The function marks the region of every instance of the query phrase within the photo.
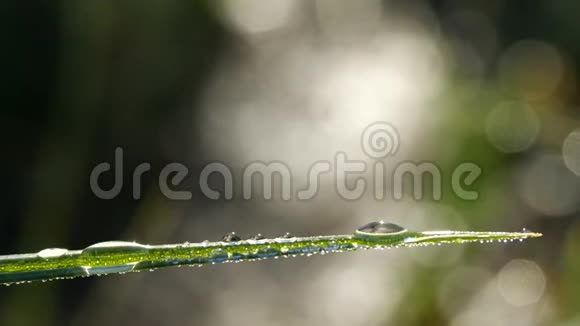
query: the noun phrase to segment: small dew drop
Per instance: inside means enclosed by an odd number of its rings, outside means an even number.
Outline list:
[[[285,234],[280,237],[281,238],[286,239],[290,239],[295,237],[291,234],[292,233],[287,232]]]
[[[265,239],[264,235],[263,237],[262,234],[258,233],[259,234],[254,235],[249,238],[249,240],[261,240]]]

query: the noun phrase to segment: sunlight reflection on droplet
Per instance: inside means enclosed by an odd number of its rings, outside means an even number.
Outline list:
[[[564,165],[561,156],[543,154],[545,155],[534,158],[522,172],[522,179],[520,185],[520,191],[523,198],[528,205],[537,211],[550,216],[560,216],[570,214],[577,210],[579,205],[578,198],[580,198],[580,180],[573,175]]]
[[[242,32],[249,33],[257,33],[272,30],[281,27],[287,23],[294,9],[296,2],[291,0],[272,0],[268,1],[248,0],[239,1],[225,0],[223,3],[224,11],[227,18],[232,24]]]
[[[538,302],[544,293],[546,285],[545,275],[539,266],[533,261],[521,259],[514,259],[505,265],[500,272],[498,276],[498,288],[503,298],[512,305],[517,307],[524,306]]]
[[[576,129],[569,134],[564,141],[562,150],[563,154],[564,162],[568,169],[580,177],[580,129]]]
[[[503,152],[511,153],[524,151],[533,144],[540,130],[540,122],[534,110],[529,106],[522,102],[510,101],[512,102],[502,102],[489,113],[486,123],[486,133],[489,140],[496,148]]]
[[[523,40],[510,47],[503,55],[500,62],[499,71],[499,75],[501,82],[507,90],[513,89],[527,99],[540,99],[550,96],[558,87],[563,77],[564,65],[562,58],[558,50],[551,45],[545,42],[536,40]]]

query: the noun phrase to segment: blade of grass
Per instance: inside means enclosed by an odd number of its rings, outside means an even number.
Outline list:
[[[0,256],[0,283],[5,285],[18,284],[34,281],[42,281],[141,271],[173,266],[213,264],[227,262],[250,261],[279,257],[293,257],[301,255],[311,255],[321,253],[351,251],[362,249],[378,249],[434,245],[444,243],[486,242],[522,240],[542,236],[538,233],[526,232],[425,231],[421,232],[409,231],[395,224],[381,222],[370,223],[359,228],[353,234],[304,237],[293,237],[288,235],[278,238],[264,239],[260,237],[243,240],[233,233],[225,236],[222,241],[210,242],[155,245],[144,245],[132,242],[113,241],[98,243],[81,250],[71,250],[56,248],[46,249],[34,254],[27,254]]]

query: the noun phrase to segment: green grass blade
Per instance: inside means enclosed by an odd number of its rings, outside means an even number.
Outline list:
[[[425,246],[446,243],[485,242],[522,240],[542,236],[538,233],[528,232],[489,232],[435,231],[413,232],[396,225],[382,222],[373,222],[359,228],[353,234],[306,237],[284,237],[268,239],[251,239],[243,240],[234,235],[225,236],[224,241],[159,245],[144,245],[132,242],[123,242],[117,241],[98,243],[82,250],[46,249],[34,254],[27,254],[0,256],[0,283],[5,285],[18,284],[34,281],[41,281],[141,271],[173,266],[214,264],[226,262],[251,261],[279,257],[290,257],[322,253],[350,251],[361,249],[381,249],[395,247]]]

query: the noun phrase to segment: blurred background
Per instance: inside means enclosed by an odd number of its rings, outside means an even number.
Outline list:
[[[363,223],[382,218],[416,230],[437,229],[518,231],[524,228],[544,233],[544,238],[510,244],[448,246],[320,256],[229,265],[219,265],[7,287],[0,287],[0,325],[323,325],[580,325],[580,92],[578,81],[580,54],[580,4],[576,1],[379,1],[282,0],[162,1],[45,1],[2,3],[1,97],[3,145],[0,232],[0,254],[33,252],[50,247],[83,248],[95,242],[118,239],[151,244],[216,240],[230,230],[247,237],[258,232],[271,237],[290,232],[296,235],[349,233]],[[209,200],[200,191],[198,176],[206,163],[218,160],[230,166],[237,181],[244,166],[252,161],[282,161],[291,168],[296,189],[306,185],[309,166],[343,151],[352,159],[376,162],[361,150],[360,135],[367,124],[385,120],[397,128],[401,144],[396,156],[384,160],[387,170],[404,161],[430,161],[442,169],[442,200],[415,200],[409,187],[403,200],[393,200],[390,178],[385,179],[385,198],[377,201],[369,191],[360,200],[341,200],[331,176],[323,176],[317,197],[307,201],[255,198],[244,200],[237,182],[233,200]],[[113,162],[115,147],[124,148],[123,190],[112,200],[99,199],[89,188],[89,173],[100,162]],[[180,162],[191,169],[188,178],[175,188],[193,192],[191,200],[171,201],[161,194],[156,176],[169,162]],[[463,161],[480,165],[483,174],[468,188],[479,192],[477,200],[465,201],[452,194],[450,179],[454,168]],[[132,197],[132,171],[142,162],[149,162],[153,170],[143,177],[142,199]],[[103,189],[113,184],[112,174],[101,178]],[[222,182],[218,177],[211,186],[219,188]]]

